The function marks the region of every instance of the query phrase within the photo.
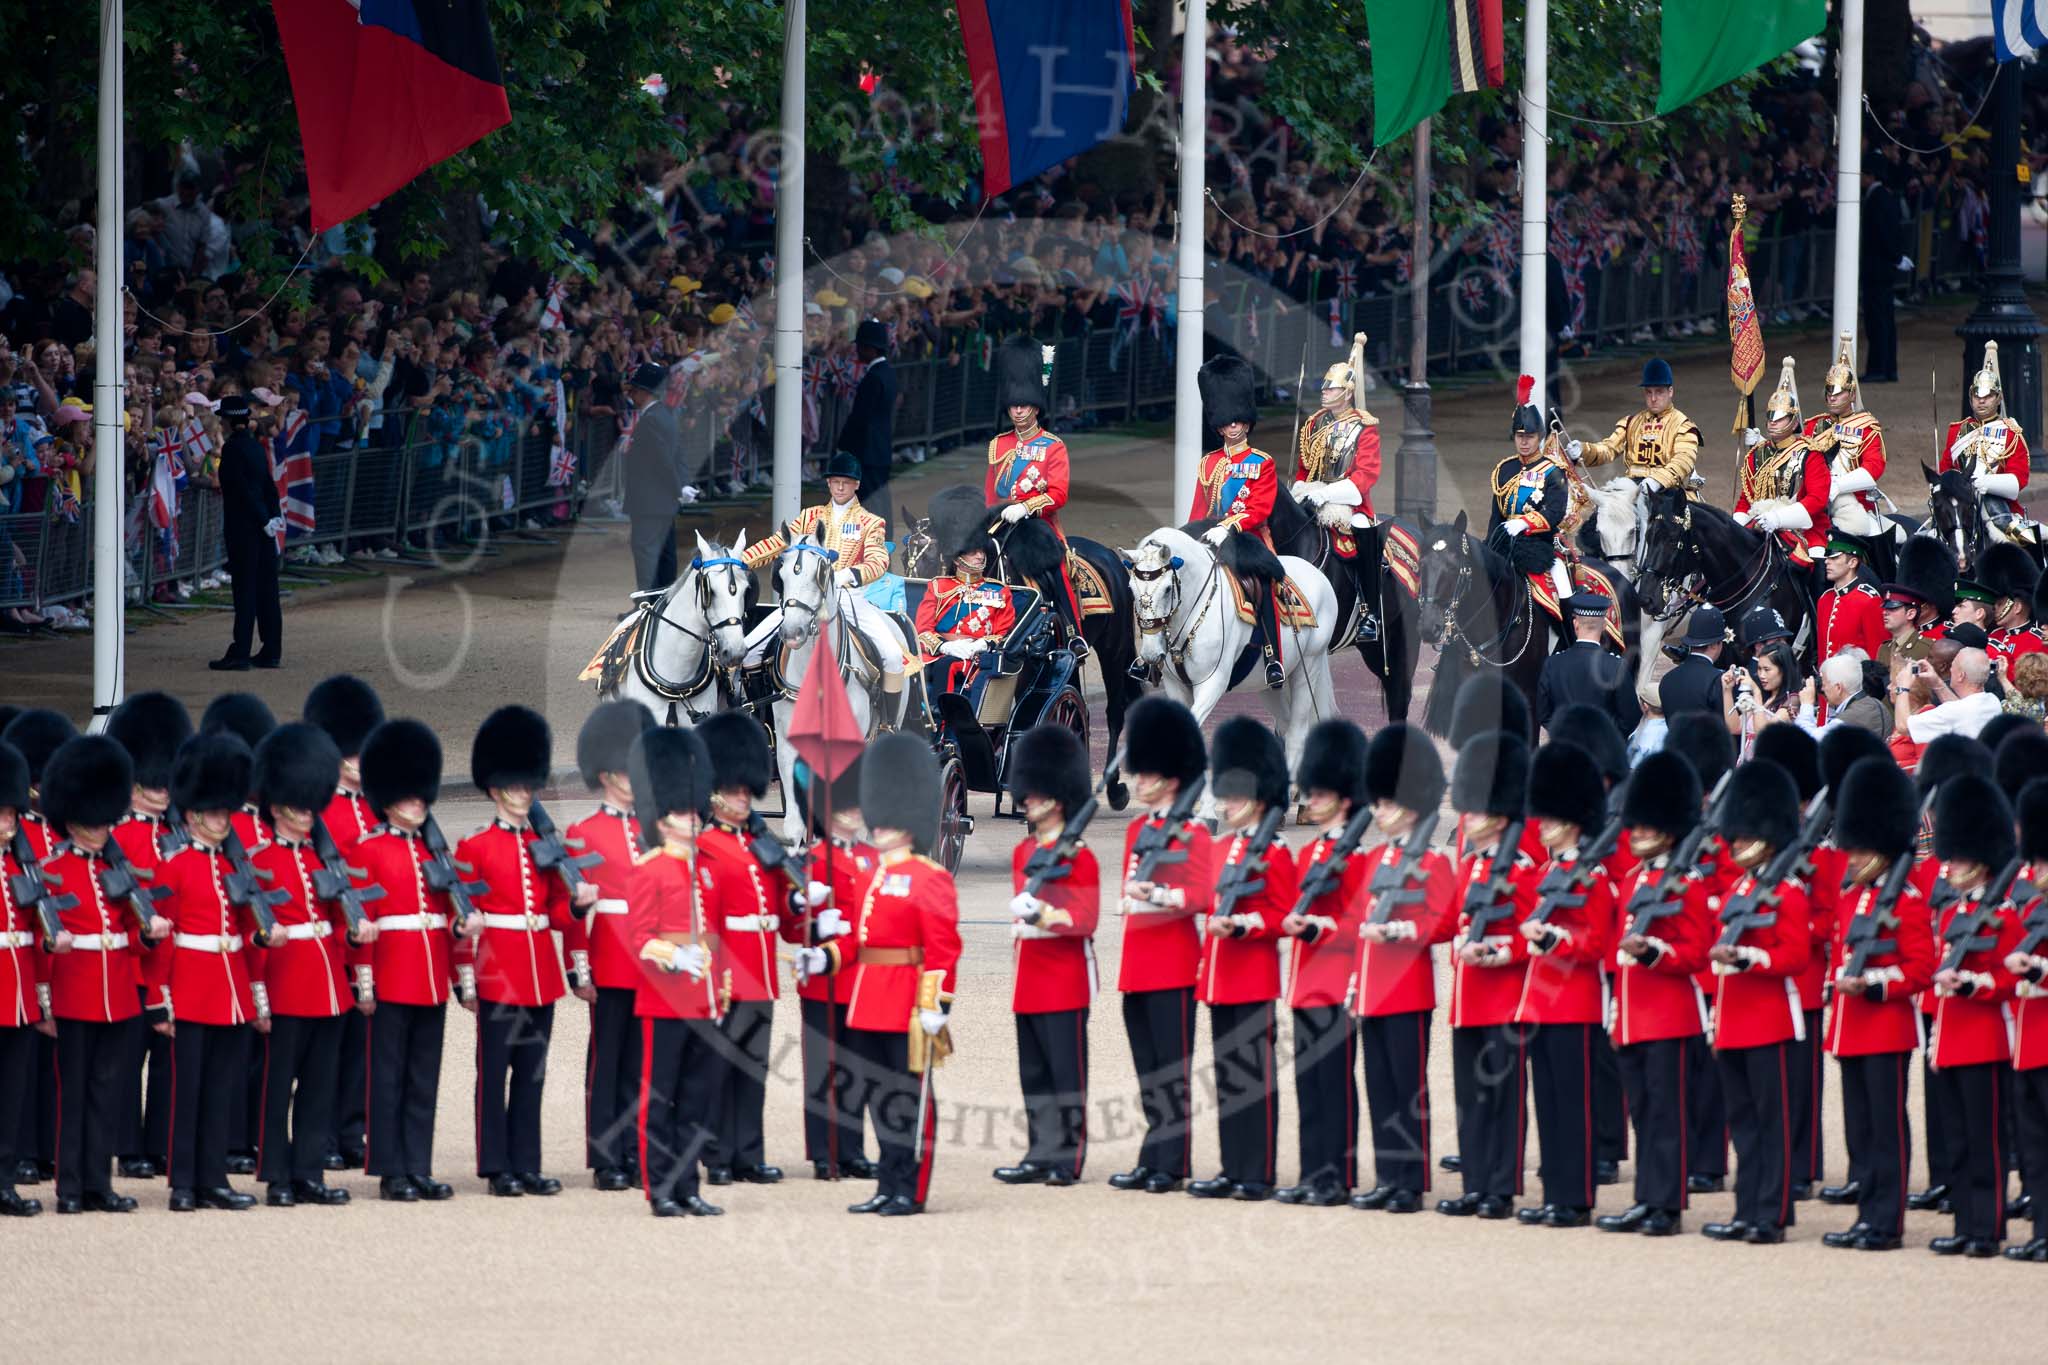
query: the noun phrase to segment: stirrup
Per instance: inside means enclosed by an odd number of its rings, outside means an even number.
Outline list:
[[[1355,630],[1352,643],[1357,644],[1376,643],[1380,637],[1380,622],[1378,616],[1369,609],[1363,612]]]
[[[1159,680],[1157,665],[1142,659],[1134,659],[1128,666],[1126,672],[1130,679],[1141,684],[1156,686]]]

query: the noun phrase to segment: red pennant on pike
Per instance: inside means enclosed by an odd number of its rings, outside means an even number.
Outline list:
[[[837,659],[827,632],[821,632],[794,704],[790,724],[790,742],[807,765],[827,785],[835,780],[860,756],[866,741],[854,718]]]

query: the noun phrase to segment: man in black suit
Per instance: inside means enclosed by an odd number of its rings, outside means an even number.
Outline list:
[[[1894,314],[1894,293],[1899,263],[1908,252],[1901,202],[1886,180],[1889,163],[1874,151],[1865,156],[1864,194],[1861,210],[1861,239],[1859,259],[1859,288],[1867,347],[1862,382],[1897,382],[1897,329]]]
[[[871,318],[860,323],[855,333],[856,356],[866,368],[839,436],[838,449],[858,456],[862,471],[857,497],[865,509],[882,518],[885,527],[891,523],[892,507],[888,487],[893,457],[893,414],[897,396],[897,377],[887,355],[888,337],[882,322]]]
[[[1685,711],[1705,711],[1719,715],[1724,707],[1721,688],[1722,660],[1728,639],[1724,616],[1718,609],[1703,605],[1694,610],[1689,619],[1686,632],[1678,645],[1687,652],[1685,657],[1659,681],[1659,706],[1667,720]]]
[[[1620,734],[1627,737],[1641,720],[1641,706],[1634,693],[1633,673],[1627,662],[1604,648],[1603,635],[1610,598],[1590,592],[1568,596],[1562,604],[1569,614],[1575,642],[1546,660],[1538,682],[1537,724],[1547,728],[1554,713],[1577,702],[1593,706],[1611,718]]]
[[[660,365],[641,363],[623,388],[636,413],[624,454],[623,502],[629,518],[629,531],[637,591],[653,591],[667,587],[677,576],[675,525],[681,482],[677,417],[661,396],[669,375]]]
[[[233,631],[229,651],[208,666],[215,671],[247,671],[250,667],[275,668],[281,664],[281,614],[277,534],[283,527],[280,497],[265,446],[250,432],[251,410],[247,396],[233,394],[222,398],[218,414],[229,432],[218,467],[227,567],[232,579]],[[260,631],[263,649],[251,655],[252,638]]]

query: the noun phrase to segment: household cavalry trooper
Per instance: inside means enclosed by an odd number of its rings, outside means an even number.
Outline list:
[[[1495,465],[1490,484],[1492,500],[1487,538],[1517,570],[1527,576],[1541,603],[1554,616],[1562,617],[1562,603],[1574,592],[1566,565],[1557,552],[1556,535],[1571,501],[1567,469],[1545,447],[1542,415],[1528,400],[1535,381],[1525,374],[1518,382],[1517,404],[1511,419],[1511,434],[1515,451]]]
[[[1859,557],[1869,561],[1881,580],[1891,577],[1895,559],[1892,524],[1880,513],[1877,483],[1884,476],[1887,460],[1882,427],[1874,414],[1862,407],[1854,360],[1853,333],[1842,332],[1835,359],[1824,377],[1824,411],[1806,420],[1801,430],[1811,446],[1827,457],[1829,476],[1828,516],[1834,531],[1859,543]]]
[[[1697,461],[1700,440],[1698,426],[1674,405],[1674,377],[1668,362],[1656,356],[1645,362],[1641,377],[1644,408],[1618,421],[1607,440],[1589,443],[1573,440],[1566,447],[1567,458],[1591,467],[1621,460],[1624,474],[1637,481],[1640,490],[1686,487]]]
[[[1030,830],[1013,851],[1011,915],[1015,980],[1013,994],[1020,1085],[1026,1113],[1027,1150],[1022,1161],[996,1169],[994,1178],[1008,1184],[1072,1185],[1081,1179],[1087,1151],[1087,1026],[1098,975],[1091,941],[1099,915],[1100,876],[1096,859],[1068,823],[1091,799],[1088,754],[1081,739],[1064,726],[1040,725],[1025,733],[1011,751],[1009,781],[1012,798],[1023,811]]]
[[[578,735],[576,756],[580,777],[599,800],[595,810],[566,829],[571,847],[581,854],[595,854],[599,861],[585,868],[583,875],[599,889],[586,924],[591,979],[596,998],[591,1002],[585,1090],[586,1162],[597,1190],[623,1191],[641,1184],[636,1136],[642,1055],[640,1026],[635,1014],[641,971],[628,936],[629,888],[634,862],[643,851],[643,830],[637,814],[628,761],[634,742],[656,723],[650,711],[638,701],[621,699],[600,703],[586,719]]]
[[[1373,811],[1373,833],[1383,840],[1365,856],[1357,932],[1360,942],[1347,1004],[1358,1020],[1367,1100],[1372,1125],[1375,1180],[1372,1188],[1351,1198],[1354,1208],[1416,1213],[1431,1184],[1430,1104],[1427,1077],[1428,1040],[1435,1003],[1433,946],[1448,940],[1455,924],[1453,871],[1445,855],[1426,846],[1446,784],[1435,745],[1422,730],[1397,722],[1376,732],[1365,754],[1365,792]]]
[[[2015,978],[2013,1033],[2013,1105],[2016,1121],[2018,1163],[2029,1198],[2033,1237],[2027,1241],[2004,1249],[2006,1259],[2048,1263],[2048,953],[2033,931],[2041,910],[2041,887],[2048,886],[2048,778],[2035,778],[2022,787],[2018,796],[2019,842],[2026,880],[2036,891],[2017,907],[2027,931],[2005,959],[2005,967]]]
[[[1996,342],[1986,341],[1982,365],[1970,384],[1967,397],[1971,416],[1950,424],[1944,438],[1937,473],[1957,469],[1967,476],[1984,502],[1986,514],[1997,518],[2023,515],[2018,497],[2029,478],[2030,454],[2020,423],[2006,415]]]
[[[1218,552],[1219,559],[1243,581],[1247,599],[1253,603],[1264,635],[1265,675],[1269,687],[1280,688],[1285,682],[1276,597],[1286,574],[1274,551],[1268,524],[1281,478],[1275,458],[1248,443],[1257,414],[1255,373],[1245,361],[1232,356],[1219,356],[1202,366],[1199,375],[1205,421],[1218,432],[1224,444],[1203,456],[1187,520],[1212,522],[1201,538]]]
[[[1136,1167],[1109,1177],[1110,1188],[1162,1194],[1177,1191],[1192,1172],[1192,1060],[1196,1023],[1195,989],[1202,952],[1198,926],[1212,903],[1214,891],[1213,848],[1207,826],[1193,817],[1208,761],[1205,736],[1189,708],[1170,698],[1154,695],[1139,700],[1126,715],[1124,774],[1142,813],[1127,826],[1119,912],[1125,920],[1118,983],[1145,1127]]]
[[[1302,425],[1290,493],[1332,533],[1332,549],[1346,561],[1357,557],[1355,532],[1375,524],[1371,496],[1381,472],[1379,420],[1364,407],[1364,394],[1367,375],[1364,355],[1365,333],[1355,333],[1348,359],[1329,365],[1321,383],[1321,407]]]
[[[1794,358],[1787,356],[1783,362],[1779,383],[1766,403],[1766,430],[1749,429],[1744,433],[1745,450],[1739,458],[1737,495],[1733,510],[1736,523],[1776,534],[1795,562],[1804,565],[1820,561],[1828,532],[1827,504],[1830,481],[1827,458],[1801,435]]]
[[[1067,540],[1058,515],[1069,499],[1070,471],[1068,452],[1062,440],[1044,429],[1055,350],[1051,345],[1038,346],[1027,337],[1011,337],[996,353],[997,402],[1013,428],[990,439],[983,495],[986,503],[1009,525],[1037,517],[1053,530],[1064,549]],[[1042,584],[1066,627],[1070,646],[1078,659],[1087,657],[1079,600],[1063,558],[1058,570],[1059,582]]]
[[[24,904],[15,898],[16,879],[31,870],[15,857],[15,837],[30,806],[29,770],[26,758],[12,746],[0,740],[0,1111],[9,1117],[0,1123],[0,1216],[29,1217],[42,1213],[41,1201],[21,1195],[16,1188],[19,1126],[16,1121],[26,1109],[31,1112],[36,1078],[36,1040],[55,1027],[49,1019],[49,967],[36,904]],[[33,865],[34,855],[24,854],[25,861]]]
[[[484,931],[456,949],[457,972],[474,980],[474,999],[462,1002],[477,1015],[476,1125],[477,1169],[494,1196],[552,1195],[560,1191],[560,1181],[541,1173],[541,1103],[556,1003],[568,986],[553,935],[559,930],[569,951],[576,996],[587,1002],[594,1001],[583,918],[598,895],[596,884],[584,881],[573,901],[562,880],[536,862],[530,812],[551,771],[552,739],[546,719],[526,707],[506,705],[486,716],[472,743],[471,778],[493,803],[492,822],[459,843],[455,854],[483,886],[475,899]]]

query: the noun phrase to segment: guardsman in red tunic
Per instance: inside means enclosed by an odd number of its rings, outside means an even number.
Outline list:
[[[381,700],[371,686],[353,675],[341,674],[326,678],[309,690],[302,707],[302,719],[326,731],[343,757],[340,776],[322,820],[346,863],[356,843],[378,823],[361,789],[360,757],[366,737],[385,718]],[[338,1065],[336,1071],[335,1140],[324,1164],[328,1170],[361,1169],[366,1121],[369,1001],[358,996],[355,1009],[344,1012]],[[374,950],[365,946],[353,949],[349,959],[350,968],[370,962]]]
[[[273,1206],[348,1203],[349,1191],[324,1184],[325,1160],[334,1146],[336,1078],[347,1017],[359,1017],[349,982],[348,961],[351,951],[375,940],[371,921],[354,937],[342,901],[319,895],[317,880],[326,869],[315,846],[315,823],[334,795],[342,759],[327,731],[307,723],[291,723],[267,735],[255,754],[255,784],[262,816],[272,832],[271,842],[254,851],[250,861],[268,878],[263,886],[284,893],[285,899],[272,908],[278,927],[263,961],[260,989],[267,994],[270,1018],[263,1049],[264,1073],[258,1177],[268,1184],[267,1202]]]
[[[2018,799],[2020,853],[2028,862],[2021,875],[2026,885],[2014,897],[2023,933],[2004,963],[2015,979],[2013,1031],[2013,1097],[2018,1145],[2018,1163],[2030,1201],[2033,1238],[2004,1250],[2005,1257],[2017,1261],[2048,1262],[2048,901],[2041,889],[2048,886],[2048,779],[2036,778],[2021,788]]]
[[[1980,496],[1987,516],[2006,517],[2023,514],[2018,495],[2028,482],[2031,456],[2020,423],[2005,413],[1997,343],[1986,342],[1982,366],[1972,380],[1968,394],[1971,417],[1949,424],[1936,471],[1962,470]]]
[[[1711,940],[1708,879],[1692,874],[1699,861],[1696,849],[1686,866],[1674,866],[1675,856],[1702,819],[1698,771],[1681,753],[1660,750],[1645,757],[1630,776],[1622,806],[1630,854],[1639,861],[1619,886],[1609,1028],[1636,1137],[1633,1203],[1625,1212],[1595,1219],[1601,1230],[1665,1237],[1678,1233],[1687,1202],[1687,1065],[1689,1044],[1704,1032],[1705,1002],[1693,977],[1704,969]]]
[[[577,763],[584,782],[599,798],[597,809],[565,830],[572,849],[601,860],[585,870],[586,878],[598,887],[598,896],[586,921],[590,971],[596,999],[591,1003],[585,1091],[586,1160],[598,1190],[617,1191],[639,1187],[636,1136],[641,1063],[640,1028],[634,1013],[641,970],[627,937],[630,878],[643,846],[627,762],[634,741],[655,723],[651,711],[635,700],[601,702],[582,725],[577,744]]]
[[[1733,509],[1737,523],[1776,534],[1796,563],[1807,564],[1819,558],[1827,538],[1830,477],[1827,458],[1800,434],[1799,402],[1794,377],[1794,359],[1788,356],[1784,361],[1779,383],[1766,404],[1767,427],[1763,433],[1751,427],[1745,435],[1747,446],[1739,460],[1737,497]]]
[[[1137,1166],[1109,1177],[1111,1189],[1171,1193],[1192,1173],[1192,1060],[1196,1017],[1195,987],[1202,950],[1197,926],[1214,898],[1213,849],[1207,827],[1192,818],[1207,763],[1206,740],[1190,709],[1166,696],[1148,696],[1135,704],[1126,715],[1124,773],[1142,813],[1127,826],[1119,913],[1125,918],[1118,984],[1145,1125]]]
[[[2041,579],[2040,570],[2027,550],[2012,542],[1997,542],[1985,548],[1976,567],[1976,577],[1992,596],[1986,628],[1989,636],[1988,651],[1994,660],[2003,663],[2009,687],[2015,665],[2021,655],[2048,650],[2048,644],[2034,620],[2035,602]]]
[[[1429,1035],[1435,1002],[1433,946],[1448,940],[1455,926],[1455,876],[1446,855],[1427,846],[1443,793],[1445,776],[1433,742],[1421,731],[1402,723],[1381,728],[1366,751],[1364,785],[1381,843],[1364,856],[1357,919],[1358,953],[1346,1001],[1358,1021],[1367,1099],[1373,1127],[1374,1186],[1351,1199],[1352,1207],[1401,1213],[1418,1211],[1431,1185],[1430,1104],[1427,1077]]]
[[[28,762],[18,750],[0,741],[0,1113],[9,1117],[0,1123],[0,1216],[31,1217],[43,1211],[40,1201],[19,1195],[15,1187],[17,1125],[12,1118],[31,1105],[35,1085],[36,1037],[55,1031],[46,1014],[49,1002],[48,969],[36,907],[17,903],[13,893],[14,879],[28,870],[16,861],[15,848],[21,815],[30,808],[30,790]]]
[[[999,404],[1014,429],[996,434],[990,441],[983,496],[990,508],[999,508],[1002,521],[1013,525],[1028,518],[1039,518],[1054,532],[1064,550],[1066,538],[1059,521],[1059,511],[1068,502],[1070,477],[1068,452],[1062,440],[1044,429],[1055,347],[1038,345],[1027,337],[1011,337],[995,357]],[[1066,626],[1069,643],[1078,657],[1086,657],[1079,600],[1062,556],[1058,584],[1042,584]]]
[[[1776,763],[1752,762],[1737,767],[1726,791],[1721,831],[1741,874],[1710,907],[1717,913],[1716,941],[1708,952],[1715,983],[1710,1032],[1726,1095],[1728,1127],[1736,1155],[1736,1206],[1733,1220],[1708,1224],[1701,1230],[1712,1240],[1777,1243],[1793,1220],[1790,1164],[1793,1144],[1786,1111],[1792,1080],[1787,1045],[1806,1028],[1797,983],[1812,948],[1807,884],[1789,877],[1768,886],[1759,880],[1777,853],[1799,838],[1800,810],[1795,779]]]
[[[1211,786],[1227,838],[1219,836],[1215,844],[1216,900],[1206,919],[1197,993],[1210,1012],[1222,1164],[1219,1176],[1190,1184],[1190,1193],[1200,1198],[1269,1199],[1275,1186],[1280,1101],[1275,1070],[1276,1001],[1279,994],[1278,940],[1298,896],[1296,862],[1276,830],[1288,801],[1289,779],[1283,747],[1274,732],[1248,717],[1234,717],[1220,726],[1210,750]]]
[[[1938,914],[1935,928],[1941,959],[1933,977],[1934,1013],[1926,1045],[1935,1101],[1957,1118],[1953,1132],[1959,1144],[1950,1198],[1955,1218],[1953,1235],[1933,1239],[1929,1247],[1939,1255],[1993,1256],[2005,1235],[2007,1154],[2004,1114],[2012,1056],[2009,1011],[2017,981],[2005,962],[2019,944],[2022,928],[2006,897],[1994,905],[1987,898],[1992,885],[2018,856],[2012,808],[1997,785],[1980,773],[1965,772],[1941,784],[1935,803],[1935,853],[1944,865],[1944,882],[1961,897]]]
[[[936,845],[941,794],[937,761],[928,742],[907,734],[889,734],[872,741],[861,759],[861,805],[880,859],[862,900],[853,933],[799,952],[799,970],[806,977],[825,972],[854,974],[847,1018],[851,1048],[881,1152],[876,1195],[849,1208],[852,1213],[906,1216],[922,1212],[930,1188],[937,1119],[929,1072],[951,1049],[948,1021],[961,949],[957,895],[951,875],[922,852]]]
[[[142,692],[126,697],[109,718],[106,733],[124,747],[135,766],[135,783],[130,811],[115,828],[114,837],[133,866],[153,877],[161,862],[184,844],[183,824],[173,824],[169,789],[172,764],[179,747],[194,731],[184,703],[162,692]],[[163,1004],[173,953],[147,953],[143,960],[143,1023],[130,1027],[131,1056],[123,1075],[132,1075],[135,1085],[124,1079],[122,1137],[117,1153],[117,1172],[125,1178],[156,1178],[167,1168],[171,1107],[172,1039],[150,1025],[167,1021]]]
[[[627,758],[636,810],[655,846],[637,857],[629,881],[626,936],[641,974],[635,1009],[642,1029],[638,1148],[650,1212],[657,1217],[722,1215],[723,1209],[704,1200],[699,1193],[701,1161],[714,1136],[716,1094],[724,1068],[719,1031],[721,934],[704,903],[710,876],[699,860],[697,842],[708,808],[712,765],[701,740],[690,730],[655,727],[635,740]]]
[[[1459,837],[1464,856],[1454,881],[1460,909],[1455,934],[1451,1012],[1452,1062],[1463,1195],[1438,1201],[1438,1213],[1505,1220],[1520,1189],[1525,1130],[1524,1091],[1527,1065],[1523,1032],[1512,1026],[1525,978],[1529,943],[1518,930],[1531,908],[1542,865],[1510,831],[1524,826],[1530,759],[1521,735],[1494,730],[1475,735],[1460,748],[1451,779],[1451,805],[1461,815]]]
[[[135,1200],[113,1192],[111,1178],[130,1025],[140,1014],[140,960],[147,939],[153,952],[171,951],[159,941],[170,933],[169,921],[154,911],[145,918],[136,906],[146,892],[115,899],[124,876],[134,876],[112,838],[112,828],[130,806],[134,771],[125,750],[106,736],[81,736],[66,741],[51,754],[40,776],[41,807],[47,830],[61,840],[41,862],[49,887],[68,899],[49,969],[50,1013],[57,1021],[56,1056],[59,1102],[56,1124],[55,1213],[134,1211]]]
[[[541,1106],[555,1004],[570,986],[553,935],[559,930],[570,952],[577,998],[594,1001],[587,958],[587,941],[581,920],[597,897],[596,884],[585,882],[575,904],[560,879],[536,863],[529,812],[550,774],[553,741],[545,718],[527,708],[507,705],[491,713],[479,728],[472,747],[472,778],[494,803],[493,822],[460,842],[454,855],[485,888],[475,899],[485,930],[455,952],[458,976],[473,973],[475,1000],[463,1002],[477,1014],[476,1139],[478,1172],[494,1196],[552,1195],[560,1191],[560,1181],[541,1173]]]
[[[1892,568],[1891,523],[1880,515],[1876,486],[1885,474],[1887,459],[1882,428],[1875,415],[1862,407],[1855,371],[1852,334],[1844,333],[1824,382],[1825,411],[1807,420],[1801,429],[1808,442],[1827,457],[1829,473],[1829,518],[1834,529],[1877,551],[1879,573],[1888,577]]]
[[[1265,639],[1266,676],[1269,687],[1280,688],[1285,682],[1276,596],[1282,574],[1268,525],[1281,479],[1280,465],[1272,456],[1251,446],[1248,439],[1257,416],[1255,376],[1250,366],[1236,357],[1220,356],[1201,367],[1200,380],[1205,421],[1219,433],[1223,446],[1203,456],[1188,520],[1214,523],[1202,536],[1242,577],[1247,598],[1255,604]]]
[[[1890,638],[1883,624],[1883,594],[1861,577],[1864,549],[1862,543],[1838,533],[1828,538],[1823,566],[1828,588],[1817,597],[1816,620],[1820,659],[1824,661],[1850,648],[1859,648],[1873,661]]]
[[[36,1082],[29,1099],[14,1120],[17,1130],[12,1144],[21,1155],[14,1177],[20,1185],[33,1185],[51,1177],[55,1169],[57,1112],[59,1105],[56,1081],[56,1046],[53,1035],[44,1034],[34,1042]],[[60,745],[77,733],[67,716],[45,707],[20,710],[0,706],[0,716],[10,717],[0,724],[0,738],[17,749],[28,763],[31,803],[35,803],[47,763]],[[38,810],[26,810],[19,816],[23,834],[35,859],[48,858],[59,840]],[[10,1120],[0,1115],[0,1124]]]
[[[355,965],[357,999],[370,1001],[368,1087],[365,1171],[380,1178],[380,1198],[391,1201],[442,1200],[452,1196],[452,1187],[431,1177],[433,1135],[448,1003],[453,981],[452,934],[472,938],[484,930],[478,915],[458,924],[448,891],[435,889],[428,879],[429,854],[422,833],[439,793],[442,759],[438,738],[419,721],[395,718],[378,726],[364,742],[360,763],[364,794],[380,823],[356,844],[350,859],[362,872],[360,885],[382,887],[384,895],[367,903],[378,930],[369,961]],[[473,981],[460,992],[473,1002]]]
[[[927,656],[938,656],[927,665],[925,676],[928,691],[978,691],[979,682],[994,671],[993,657],[983,669],[984,651],[1000,648],[1018,618],[1008,586],[986,574],[995,547],[987,532],[988,510],[971,488],[948,488],[935,495],[928,507],[932,538],[950,572],[931,578],[919,603],[913,627],[918,644]]]
[[[1098,981],[1092,939],[1099,915],[1100,875],[1094,855],[1066,825],[1091,800],[1087,749],[1071,729],[1043,724],[1025,733],[1011,750],[1009,787],[1031,830],[1012,852],[1013,1011],[1018,1045],[1020,1086],[1026,1112],[1027,1151],[1021,1162],[996,1169],[994,1178],[1008,1184],[1073,1185],[1081,1178],[1087,1151],[1087,1021]]]
[[[1824,1245],[1874,1251],[1899,1248],[1904,1228],[1910,1159],[1906,1095],[1911,1054],[1918,1045],[1919,1030],[1913,997],[1933,980],[1936,952],[1926,901],[1909,881],[1919,802],[1910,778],[1886,757],[1860,760],[1847,772],[1836,798],[1832,842],[1842,852],[1847,878],[1828,953],[1833,1006],[1827,1021],[1826,1046],[1840,1067],[1845,1133],[1858,1218],[1850,1228],[1823,1234]]]

